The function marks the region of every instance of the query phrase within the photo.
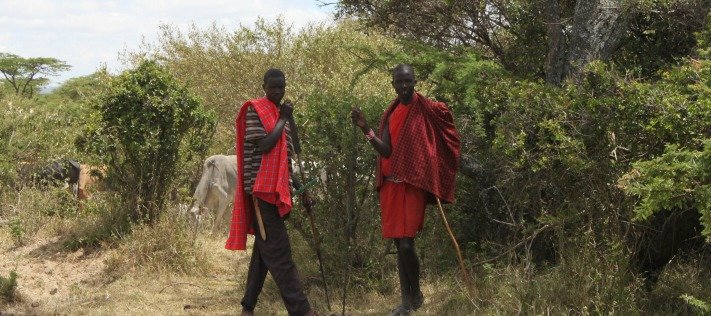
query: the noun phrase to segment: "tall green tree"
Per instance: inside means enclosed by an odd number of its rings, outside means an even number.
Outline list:
[[[531,78],[540,78],[551,84],[559,85],[569,78],[579,82],[585,66],[594,60],[608,61],[618,56],[626,62],[621,67],[635,69],[641,75],[651,75],[661,67],[690,52],[695,44],[693,33],[703,28],[711,3],[707,0],[690,1],[682,0],[436,0],[415,1],[343,0],[338,3],[340,15],[357,17],[396,36],[413,40],[446,50],[462,47],[475,48],[483,57],[497,61],[513,74]],[[648,68],[637,69],[640,65]]]
[[[63,71],[69,70],[72,67],[65,62],[55,58],[47,57],[42,57],[24,58],[17,55],[6,53],[0,53],[0,73],[2,73],[5,81],[11,85],[17,95],[32,97],[36,90],[47,84],[48,80],[47,76],[55,76]]]

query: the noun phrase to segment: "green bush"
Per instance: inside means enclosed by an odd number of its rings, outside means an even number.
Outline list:
[[[50,161],[62,158],[69,158],[84,162],[85,156],[77,152],[72,141],[79,133],[86,123],[82,118],[91,113],[84,103],[43,96],[37,99],[28,99],[11,96],[0,99],[0,110],[3,114],[0,118],[0,183],[12,188],[24,184],[20,171],[31,171],[46,164]]]
[[[628,193],[640,197],[640,202],[634,207],[635,219],[646,220],[656,213],[666,210],[696,209],[701,215],[700,221],[704,228],[703,233],[709,242],[711,239],[711,139],[707,139],[704,143],[704,151],[684,150],[675,145],[669,145],[661,156],[650,160],[640,161],[633,164],[634,169],[620,179],[620,184]]]
[[[419,65],[418,77],[436,83],[430,95],[449,104],[462,137],[462,158],[467,163],[479,166],[478,173],[463,175],[458,178],[457,203],[449,208],[454,230],[472,262],[492,262],[517,266],[522,263],[529,267],[564,266],[579,259],[591,244],[597,257],[618,259],[602,262],[587,276],[570,269],[558,269],[555,278],[583,279],[606,291],[590,292],[578,282],[570,283],[571,288],[546,286],[552,299],[549,306],[568,306],[574,300],[597,295],[589,305],[573,305],[576,312],[592,311],[607,313],[620,310],[604,308],[606,304],[633,304],[626,312],[633,312],[644,305],[638,296],[625,303],[624,296],[636,294],[623,288],[638,284],[616,265],[629,266],[643,228],[630,220],[661,210],[662,205],[682,205],[699,210],[708,224],[708,164],[701,151],[710,135],[711,109],[711,63],[708,59],[681,60],[678,66],[660,72],[657,81],[634,80],[616,71],[614,66],[600,62],[590,63],[580,84],[552,87],[541,82],[519,78],[473,51],[454,51],[444,58],[438,50],[407,50],[397,55],[377,55],[376,62],[386,64],[407,62]],[[437,234],[427,234],[427,227],[420,242],[427,251],[427,258],[437,266],[456,266],[449,248],[432,246],[442,244]],[[648,197],[656,199],[654,212],[643,211],[646,201],[627,198],[619,179],[633,170],[647,174],[636,182]],[[533,269],[521,282],[543,282],[537,274],[545,270]],[[621,274],[612,278],[599,272],[613,268]],[[669,301],[678,300],[678,294],[662,298]],[[656,186],[667,191],[662,194],[652,190]],[[613,301],[605,293],[616,293]]]
[[[99,115],[77,140],[78,147],[93,154],[104,164],[108,166],[107,184],[109,188],[119,193],[126,204],[132,222],[145,220],[151,223],[156,221],[174,183],[180,182],[182,168],[201,160],[210,143],[215,125],[215,116],[202,107],[199,100],[185,88],[181,87],[165,69],[154,61],[144,61],[136,69],[127,71],[112,80],[109,89],[98,97],[95,106]]]
[[[16,219],[11,220],[9,224],[11,234],[13,237],[14,241],[17,246],[21,245],[22,243],[24,232],[22,225],[22,221],[18,218],[14,218]]]
[[[688,304],[692,306],[697,309],[697,311],[703,314],[704,313],[711,313],[711,304],[703,301],[691,295],[685,294],[679,297],[682,299]]]

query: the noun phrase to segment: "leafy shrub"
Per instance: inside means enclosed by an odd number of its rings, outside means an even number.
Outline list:
[[[50,161],[66,157],[80,161],[84,161],[84,156],[78,153],[71,140],[75,138],[83,128],[86,123],[82,118],[91,112],[84,103],[45,97],[31,100],[23,98],[8,96],[0,100],[0,110],[3,114],[0,118],[0,183],[12,187],[17,187],[24,184],[21,171],[27,172]]]
[[[703,301],[691,295],[685,294],[679,297],[682,299],[688,304],[694,307],[701,313],[711,313],[711,304]]]
[[[102,94],[95,105],[99,116],[77,141],[79,147],[97,156],[100,161],[108,166],[107,182],[110,188],[121,194],[132,221],[146,220],[152,223],[156,220],[173,185],[179,178],[182,167],[200,161],[209,145],[214,128],[214,115],[202,108],[198,99],[185,88],[181,88],[175,80],[163,67],[152,61],[144,61],[136,69],[125,72],[112,80],[108,91]]]
[[[50,198],[53,203],[42,209],[43,215],[52,216],[56,215],[59,216],[68,216],[74,213],[78,210],[76,197],[68,190],[61,188],[54,188],[48,191],[52,194],[49,198]]]
[[[24,233],[24,231],[22,227],[22,221],[18,218],[14,218],[16,219],[11,220],[9,224],[11,234],[13,237],[14,241],[16,245],[20,245],[22,244],[22,240]]]
[[[684,150],[675,145],[669,145],[661,156],[650,160],[640,161],[633,164],[634,169],[620,179],[620,184],[628,193],[639,197],[640,201],[634,208],[636,220],[646,220],[656,213],[665,210],[697,209],[701,216],[701,222],[704,227],[703,233],[711,242],[711,139],[707,139],[704,143],[704,151]]]

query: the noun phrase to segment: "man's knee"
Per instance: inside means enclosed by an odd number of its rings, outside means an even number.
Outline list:
[[[404,254],[411,253],[415,251],[414,242],[415,241],[411,239],[407,239],[403,238],[404,239],[400,239],[397,243],[398,252],[402,254]]]

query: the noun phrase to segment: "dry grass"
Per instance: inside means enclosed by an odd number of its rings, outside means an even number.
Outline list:
[[[0,208],[0,275],[7,276],[13,270],[17,271],[19,301],[0,307],[0,312],[25,314],[112,315],[233,315],[239,313],[251,249],[244,252],[231,252],[223,249],[226,235],[210,236],[210,219],[196,230],[170,209],[154,226],[139,225],[122,234],[103,235],[110,226],[112,202],[98,199],[80,212],[56,197],[57,191],[24,190],[17,193],[2,193],[5,202]],[[658,286],[651,293],[642,293],[640,281],[627,279],[618,258],[591,252],[572,255],[565,264],[531,270],[525,265],[486,265],[477,269],[474,274],[480,297],[475,306],[466,295],[455,266],[445,273],[432,266],[423,265],[422,290],[427,301],[415,315],[596,314],[690,313],[699,312],[681,298],[684,293],[705,302],[710,302],[711,270],[707,265],[708,257],[682,262],[672,262],[662,275]],[[400,302],[393,255],[387,255],[378,262],[379,273],[369,277],[354,274],[346,306],[347,315],[385,315]],[[323,314],[329,314],[316,259],[307,242],[292,232],[293,253],[312,306]],[[268,278],[256,310],[258,315],[287,315],[274,281]],[[327,271],[331,295],[331,313],[341,314],[340,271]],[[18,219],[23,229],[20,243],[15,242],[16,237],[8,223]],[[103,238],[89,246],[74,247],[73,241],[88,237]],[[325,253],[325,260],[333,260]]]
[[[15,193],[4,192],[6,198],[10,198],[0,211],[0,275],[8,275],[10,271],[17,269],[19,301],[0,307],[1,312],[26,314],[115,315],[233,315],[239,313],[251,248],[244,252],[231,252],[223,249],[225,236],[209,236],[210,227],[209,222],[195,229],[170,210],[155,226],[140,225],[133,227],[130,233],[112,235],[89,246],[82,246],[75,241],[95,237],[109,226],[109,210],[114,204],[98,195],[97,199],[80,211],[63,199],[57,199],[58,191],[26,189]],[[348,315],[384,315],[399,302],[399,294],[391,290],[397,287],[396,272],[393,267],[384,283],[389,283],[384,293],[370,289],[356,289],[349,292],[346,310]],[[467,298],[457,296],[460,290],[450,291],[456,284],[438,279],[423,280],[423,289],[428,301],[417,314],[424,315],[458,315]],[[316,266],[305,242],[292,234],[295,257],[305,283],[305,289],[313,307],[324,314],[328,311]],[[268,277],[256,311],[260,315],[286,315],[279,293],[273,281]],[[21,243],[15,243],[13,234],[8,223],[10,219],[19,219],[23,228]],[[341,314],[341,288],[331,288],[332,312]]]
[[[208,270],[197,273],[179,273],[157,270],[147,267],[145,271],[137,265],[117,276],[107,277],[108,265],[121,255],[122,249],[101,250],[86,254],[82,251],[50,253],[46,252],[57,239],[48,239],[44,242],[12,249],[1,249],[14,254],[13,259],[1,259],[0,273],[6,273],[9,269],[17,267],[20,277],[18,290],[23,297],[22,301],[6,307],[5,312],[16,313],[87,315],[172,315],[179,314],[202,315],[237,315],[241,309],[240,303],[250,252],[229,252],[222,249],[224,239],[201,236],[196,242],[206,249],[207,260],[213,264]],[[367,293],[350,293],[346,309],[348,315],[384,315],[397,304],[397,292],[386,295],[371,291]],[[441,315],[444,310],[448,315],[467,314],[454,312],[461,307],[453,303],[447,282],[424,279],[423,291],[427,297],[427,302],[417,314],[424,315]],[[277,289],[272,280],[268,279],[256,311],[261,315],[286,315]],[[314,307],[325,314],[327,308],[320,289],[307,287],[307,294]],[[341,310],[340,301],[332,296],[332,307],[335,312]],[[331,295],[340,297],[339,291],[334,291]],[[2,241],[8,240],[5,232]],[[393,271],[392,283],[396,282]]]

